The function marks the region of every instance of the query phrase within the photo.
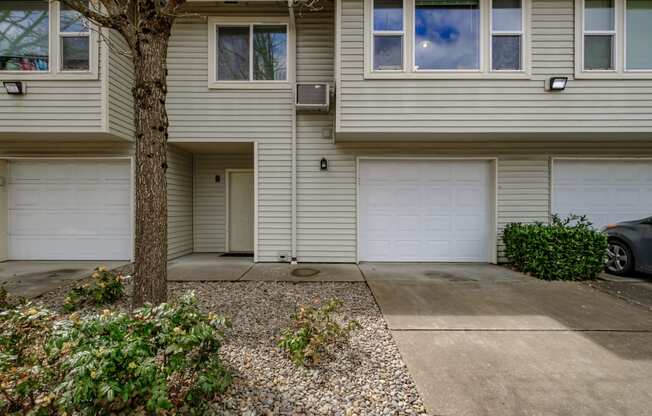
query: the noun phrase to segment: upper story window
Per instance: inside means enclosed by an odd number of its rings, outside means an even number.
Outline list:
[[[13,73],[20,76],[33,74],[37,76],[53,74],[74,73],[90,73],[92,65],[91,48],[91,34],[86,22],[79,13],[59,3],[46,0],[2,0],[0,4],[0,72]]]
[[[577,4],[577,17],[579,30],[576,42],[576,77],[648,77],[652,76],[652,18],[652,0],[579,0]]]
[[[285,20],[255,19],[255,22],[212,20],[209,26],[211,50],[210,62],[211,86],[242,86],[244,82],[252,86],[265,84],[274,85],[286,85],[290,79],[290,42],[289,23]]]
[[[404,23],[403,0],[374,0],[373,23],[373,41],[374,45],[373,66],[375,70],[402,70],[403,66],[404,50],[403,46],[404,40]]]
[[[473,77],[496,76],[525,76],[527,67],[526,42],[526,0],[366,0],[371,22],[370,36],[366,42],[371,62],[365,72],[367,76],[420,78],[427,77],[468,76]]]

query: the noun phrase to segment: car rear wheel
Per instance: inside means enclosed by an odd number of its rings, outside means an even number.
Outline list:
[[[606,270],[610,273],[617,275],[626,275],[632,271],[634,263],[634,259],[630,248],[625,244],[616,240],[610,240],[608,244]]]

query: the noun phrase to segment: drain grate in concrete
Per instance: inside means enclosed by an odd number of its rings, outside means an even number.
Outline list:
[[[310,277],[314,276],[320,273],[320,271],[315,269],[309,268],[296,268],[292,270],[291,275],[295,277],[302,277],[300,278]]]

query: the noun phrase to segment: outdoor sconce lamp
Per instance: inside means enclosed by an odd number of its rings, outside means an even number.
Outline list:
[[[549,81],[549,90],[552,91],[563,91],[566,87],[568,81],[568,77],[551,77]]]
[[[322,158],[320,162],[320,170],[325,171],[329,170],[328,169],[328,162],[326,158]]]
[[[4,80],[3,85],[8,94],[13,95],[21,95],[25,93],[25,88],[22,82],[18,81],[5,81]]]

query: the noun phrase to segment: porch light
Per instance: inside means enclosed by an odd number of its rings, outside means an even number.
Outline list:
[[[25,93],[25,89],[23,83],[19,81],[5,81],[4,80],[3,85],[8,94],[13,95],[21,95]]]
[[[549,81],[549,90],[552,91],[563,91],[566,87],[568,79],[567,77],[552,77]]]
[[[320,170],[325,171],[329,170],[328,169],[328,162],[326,158],[322,158],[320,162]]]

